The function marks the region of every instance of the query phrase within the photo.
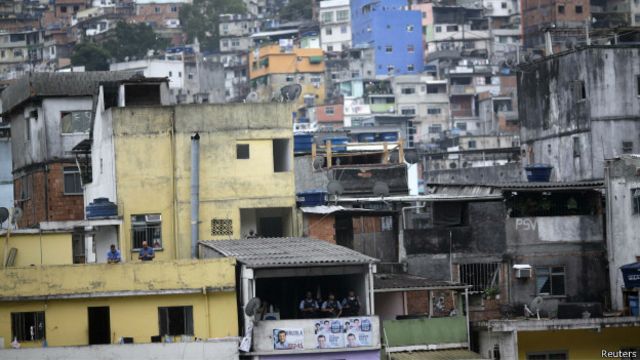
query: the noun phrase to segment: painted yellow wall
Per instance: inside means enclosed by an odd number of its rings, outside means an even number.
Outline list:
[[[221,258],[220,259],[135,262],[116,264],[56,265],[6,269],[0,273],[0,297],[9,299],[42,296],[79,295],[122,292],[173,290],[182,290],[191,289],[200,290],[204,287],[209,288],[222,288],[235,289],[235,258]]]
[[[14,267],[22,267],[34,265],[49,265],[72,264],[73,260],[72,253],[72,237],[71,233],[20,233],[16,232],[10,234],[7,249],[16,248],[17,252]],[[3,244],[6,240],[6,235],[1,236]],[[6,247],[2,246],[2,253]],[[6,253],[2,258],[6,259]]]
[[[544,352],[556,350],[567,351],[570,360],[589,359],[597,359],[601,358],[601,352],[604,348],[609,351],[617,351],[624,348],[636,348],[640,347],[640,327],[624,327],[620,328],[605,328],[598,332],[591,330],[566,330],[550,331],[518,332],[518,343],[519,359],[525,360],[528,353]]]
[[[216,218],[231,219],[233,224],[233,238],[241,238],[240,208],[259,208],[284,207],[293,209],[295,205],[295,191],[293,167],[293,138],[291,118],[292,107],[288,104],[210,104],[155,108],[136,107],[113,109],[118,205],[124,219],[124,252],[131,247],[131,214],[162,213],[163,251],[156,256],[160,259],[189,257],[191,244],[190,195],[191,167],[191,136],[197,131],[200,136],[200,216],[199,239],[215,239],[211,234],[211,219]],[[289,139],[291,171],[279,173],[273,172],[273,152],[272,139]],[[238,143],[250,144],[250,160],[236,160],[236,147]],[[180,239],[178,244],[173,239]]]
[[[61,300],[5,303],[0,303],[0,337],[4,337],[5,348],[11,345],[11,312],[45,311],[46,337],[49,346],[88,345],[88,307],[99,306],[108,306],[110,310],[110,323],[112,343],[116,343],[120,337],[133,337],[135,343],[150,343],[150,337],[159,334],[158,307],[171,306],[193,306],[194,337],[209,338],[229,336],[238,336],[235,292],[213,292],[205,295],[201,293],[181,295],[119,297],[113,298]],[[22,347],[34,347],[41,346],[40,342],[23,342]]]

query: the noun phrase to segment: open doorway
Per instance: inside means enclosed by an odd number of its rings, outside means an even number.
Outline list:
[[[88,307],[89,342],[89,345],[102,344],[111,344],[110,327],[110,312],[109,307]]]
[[[240,210],[241,233],[243,237],[249,237],[251,233],[258,237],[285,237],[293,235],[292,220],[291,214],[292,208],[246,208]]]

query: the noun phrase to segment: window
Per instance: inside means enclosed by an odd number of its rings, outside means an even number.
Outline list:
[[[489,288],[493,287],[497,287],[499,280],[499,263],[472,263],[468,264],[459,264],[460,276],[460,281],[465,284],[473,286],[470,290],[472,292],[483,292]]]
[[[527,360],[564,360],[568,359],[568,356],[566,352],[562,351],[551,351],[553,352],[549,352],[537,353],[527,354]]]
[[[412,25],[407,25],[407,32],[413,32],[414,30],[414,26]]]
[[[321,83],[321,77],[319,76],[311,76],[309,80],[312,83],[317,84]]]
[[[466,131],[467,129],[467,124],[464,122],[457,122],[456,124],[456,128],[460,129],[461,130]]]
[[[441,114],[441,109],[439,108],[428,108],[427,110],[427,114],[432,115],[437,115]]]
[[[395,69],[396,68],[392,65],[388,65],[387,68],[387,72],[389,73],[393,73]]]
[[[35,341],[45,339],[45,312],[20,312],[18,313],[11,313],[12,338],[16,338],[19,341]]]
[[[75,195],[83,193],[80,172],[78,168],[74,166],[74,167],[63,167],[64,183],[64,195]]]
[[[333,12],[323,12],[321,16],[322,23],[323,22],[332,22],[333,20]]]
[[[410,53],[414,53],[415,50],[414,45],[411,44],[407,46],[407,52]]]
[[[171,6],[171,12],[176,12],[178,11],[177,6]]]
[[[73,9],[74,13],[79,11],[79,6],[73,6]]]
[[[4,58],[6,57],[6,53],[5,50],[1,50],[0,53],[0,58]]]
[[[401,88],[401,93],[404,94],[415,94],[415,87],[411,86],[413,87],[405,87]]]
[[[634,188],[632,189],[631,190],[631,194],[632,204],[633,214],[640,214],[640,188]]]
[[[507,7],[507,3],[506,2],[502,2],[501,4],[501,8],[504,9],[508,8]]]
[[[583,7],[581,5],[577,5],[576,4],[575,9],[576,14],[580,14],[583,13]]]
[[[471,149],[475,149],[476,147],[476,140],[469,140],[468,143],[468,148]]]
[[[586,90],[584,81],[580,80],[578,80],[573,82],[573,94],[576,101],[580,101],[586,99]]]
[[[640,75],[638,75],[637,77],[636,75],[637,85],[637,95],[640,96]]]
[[[393,46],[391,45],[387,45],[385,48],[385,52],[388,53],[392,53],[393,51]]]
[[[172,336],[179,335],[194,335],[193,326],[193,306],[176,306],[174,307],[158,307],[159,329],[159,333],[161,336],[168,335]]]
[[[357,70],[351,72],[351,77],[354,78],[358,78],[360,75],[359,71]]]
[[[273,139],[273,156],[274,172],[287,172],[291,170],[291,164],[289,144],[289,139]]]
[[[285,81],[288,82],[293,82],[294,80],[294,76],[292,75],[286,75],[285,77]]]
[[[563,5],[559,5],[558,8],[558,13],[560,14],[564,14],[565,12],[565,6]]]
[[[342,25],[340,28],[342,34],[346,34],[348,31],[348,27],[346,25]]]
[[[333,46],[332,45],[328,45],[327,47],[327,51],[330,52],[334,51],[333,50]]]
[[[633,152],[633,142],[631,141],[623,141],[622,144],[622,153],[624,154],[628,154]]]
[[[332,29],[329,27],[328,26],[325,30],[325,34],[328,35],[332,35]]]
[[[408,64],[407,67],[407,71],[414,71],[414,69],[415,69],[413,64]]]
[[[325,107],[325,114],[328,115],[333,115],[335,114],[335,110],[334,107]]]
[[[348,21],[349,19],[349,10],[338,10],[336,13],[337,22],[338,21]]]
[[[232,40],[231,45],[231,46],[236,47],[240,46],[240,41],[238,40]]]
[[[131,215],[133,248],[138,249],[142,248],[142,243],[145,241],[151,246],[155,248],[162,248],[161,223],[161,214],[143,214],[141,215]]]
[[[249,144],[237,144],[236,147],[236,158],[239,159],[249,159],[250,157],[250,149]]]
[[[450,25],[446,27],[446,31],[449,32],[455,32],[459,31],[458,25]]]
[[[92,113],[91,111],[73,111],[69,112],[61,112],[61,126],[63,134],[80,133],[88,133],[91,127]]]
[[[442,32],[442,30],[441,26],[435,26],[435,32],[438,33]]]
[[[416,111],[415,108],[411,107],[412,108],[402,108],[401,110],[401,114],[404,115],[415,115]]]
[[[578,137],[574,137],[573,140],[573,157],[580,157],[581,153],[580,144],[580,138]]]
[[[215,219],[215,218],[211,220],[211,236],[232,236],[233,232],[232,219]]]
[[[565,296],[565,268],[561,266],[559,267],[536,267],[535,271],[536,279],[536,294],[540,295]]]
[[[13,56],[17,58],[18,57],[22,57],[23,55],[23,54],[22,50],[18,49],[19,50],[14,50],[13,52]]]
[[[160,13],[161,11],[160,7],[155,7],[155,13]]]
[[[66,13],[67,11],[67,7],[65,6],[61,6],[60,8],[60,12],[62,13]]]
[[[442,130],[442,125],[438,124],[433,124],[435,125],[430,125],[428,128],[428,133],[432,134],[436,134],[441,132]]]

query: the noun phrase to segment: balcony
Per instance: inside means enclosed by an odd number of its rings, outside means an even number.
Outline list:
[[[389,352],[393,352],[393,348],[398,348],[410,346],[424,346],[426,351],[427,346],[443,348],[459,348],[468,346],[467,317],[459,315],[457,316],[430,318],[424,318],[400,320],[389,320],[383,322],[383,330],[385,337],[385,346]]]
[[[121,263],[117,264],[65,265],[36,266],[17,268],[6,268],[0,275],[0,299],[7,301],[32,300],[64,298],[82,298],[139,295],[186,293],[199,293],[205,289],[235,289],[235,260],[231,258],[206,260],[185,260]]]
[[[395,113],[395,103],[381,103],[377,104],[370,104],[369,106],[372,113]]]
[[[472,85],[451,85],[450,87],[450,91],[451,95],[474,95],[475,93],[475,87]]]

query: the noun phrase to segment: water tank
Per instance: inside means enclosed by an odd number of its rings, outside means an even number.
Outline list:
[[[335,152],[344,152],[348,149],[347,148],[346,144],[350,141],[348,137],[329,137],[323,139],[323,144],[327,144],[325,143],[329,140],[331,140],[332,146],[332,151]]]
[[[313,139],[313,135],[311,134],[297,134],[295,135],[294,136],[294,152],[297,153],[310,153],[312,148]]]
[[[86,206],[86,218],[89,219],[117,216],[117,206],[114,202],[110,202],[108,198],[97,198],[92,202]]]
[[[320,190],[309,190],[311,191],[300,192],[296,194],[296,199],[298,206],[302,207],[317,206],[326,204],[327,192]]]
[[[380,141],[387,142],[394,142],[398,141],[398,134],[395,132],[384,132],[379,135],[380,137]]]
[[[550,164],[532,164],[525,167],[527,178],[529,182],[548,182],[550,178],[551,172],[553,168]]]
[[[375,134],[376,133],[362,133],[357,135],[357,138],[359,142],[374,142],[376,137]]]

